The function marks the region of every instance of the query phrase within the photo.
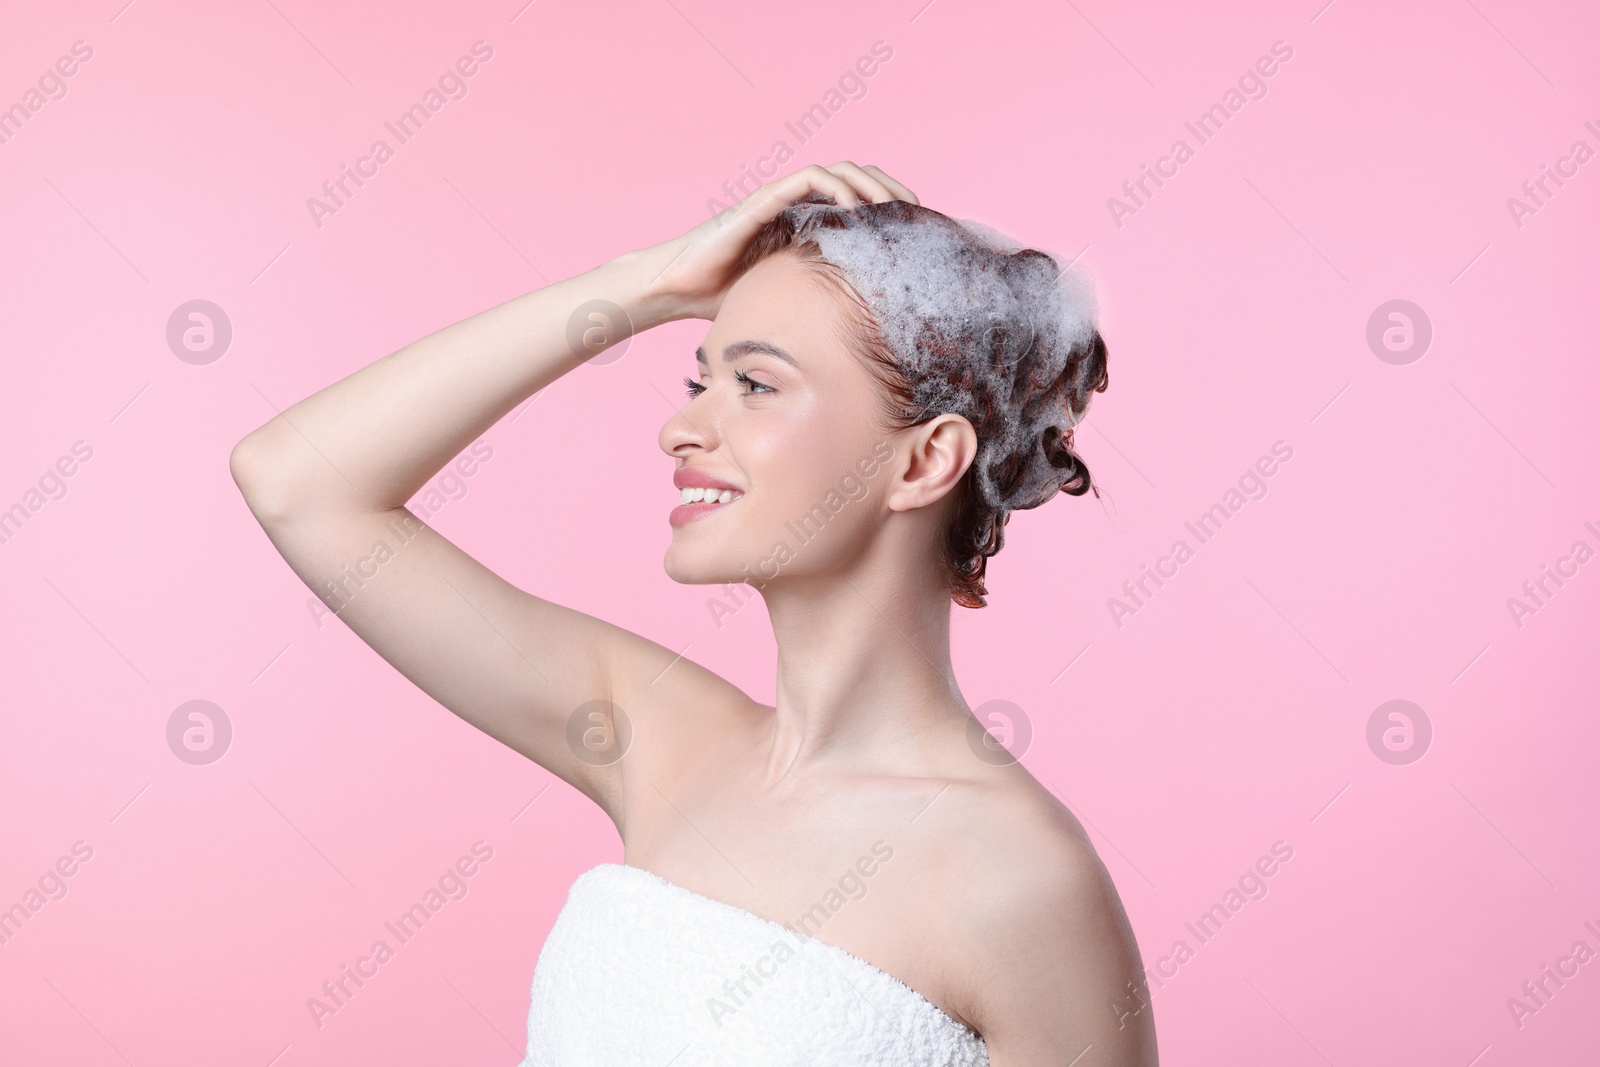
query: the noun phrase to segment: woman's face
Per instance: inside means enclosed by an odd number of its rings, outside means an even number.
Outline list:
[[[880,426],[877,382],[848,343],[842,298],[793,256],[780,253],[761,261],[729,289],[694,363],[695,396],[661,429],[659,444],[675,461],[674,482],[690,500],[671,511],[672,539],[664,561],[669,576],[682,583],[760,582],[784,576],[824,573],[859,555],[885,516],[884,489],[898,442]]]

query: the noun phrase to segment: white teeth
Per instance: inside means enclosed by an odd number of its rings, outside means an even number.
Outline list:
[[[701,487],[680,489],[680,501],[684,505],[700,502],[707,502],[724,504],[728,503],[742,495],[733,490]]]

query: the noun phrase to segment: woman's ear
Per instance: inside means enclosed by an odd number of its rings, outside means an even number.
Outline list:
[[[969,421],[960,415],[947,413],[903,432],[903,442],[907,449],[903,472],[892,485],[886,502],[891,510],[908,511],[935,503],[955,489],[970,466],[976,454],[976,434]]]

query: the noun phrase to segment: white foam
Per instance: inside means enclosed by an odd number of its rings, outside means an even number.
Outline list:
[[[1097,306],[1092,280],[1079,268],[1059,269],[1066,261],[1054,255],[1055,267],[1038,257],[1012,257],[1027,245],[972,219],[944,223],[938,215],[875,210],[872,216],[827,204],[801,203],[790,207],[804,233],[862,296],[911,385],[916,406],[929,414],[958,413],[968,417],[979,430],[979,450],[974,462],[980,494],[988,506],[1008,510],[1036,506],[1051,497],[1074,472],[1050,465],[1042,440],[1051,425],[1064,433],[1085,416],[1089,395],[1082,380],[1054,388],[1072,355],[1081,356],[1096,332]],[[1003,492],[995,479],[1019,451],[1026,466],[1009,492]],[[829,213],[847,222],[843,230],[816,224],[816,213]],[[985,409],[1001,412],[999,419],[981,417]]]

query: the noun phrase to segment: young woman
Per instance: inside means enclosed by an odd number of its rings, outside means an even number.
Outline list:
[[[425,337],[304,399],[242,440],[230,458],[235,480],[276,548],[313,591],[332,591],[347,561],[372,552],[397,518],[419,530],[339,613],[364,641],[442,705],[579,789],[611,816],[624,844],[625,864],[603,864],[578,878],[534,969],[528,1065],[849,1064],[1144,1067],[1157,1063],[1153,1018],[1137,947],[1115,888],[1078,820],[983,731],[956,685],[949,649],[950,605],[983,606],[985,565],[1011,512],[1091,488],[1070,431],[1107,376],[1087,285],[1044,254],[921,207],[913,192],[878,168],[845,162],[799,169],[686,233],[499,305]],[[710,671],[643,637],[516,589],[410,516],[404,503],[452,458],[526,398],[629,333],[687,317],[712,320],[687,383],[690,398],[659,432],[677,499],[664,567],[679,583],[746,583],[766,601],[778,649],[775,705],[762,705]],[[614,329],[585,334],[597,308]]]

